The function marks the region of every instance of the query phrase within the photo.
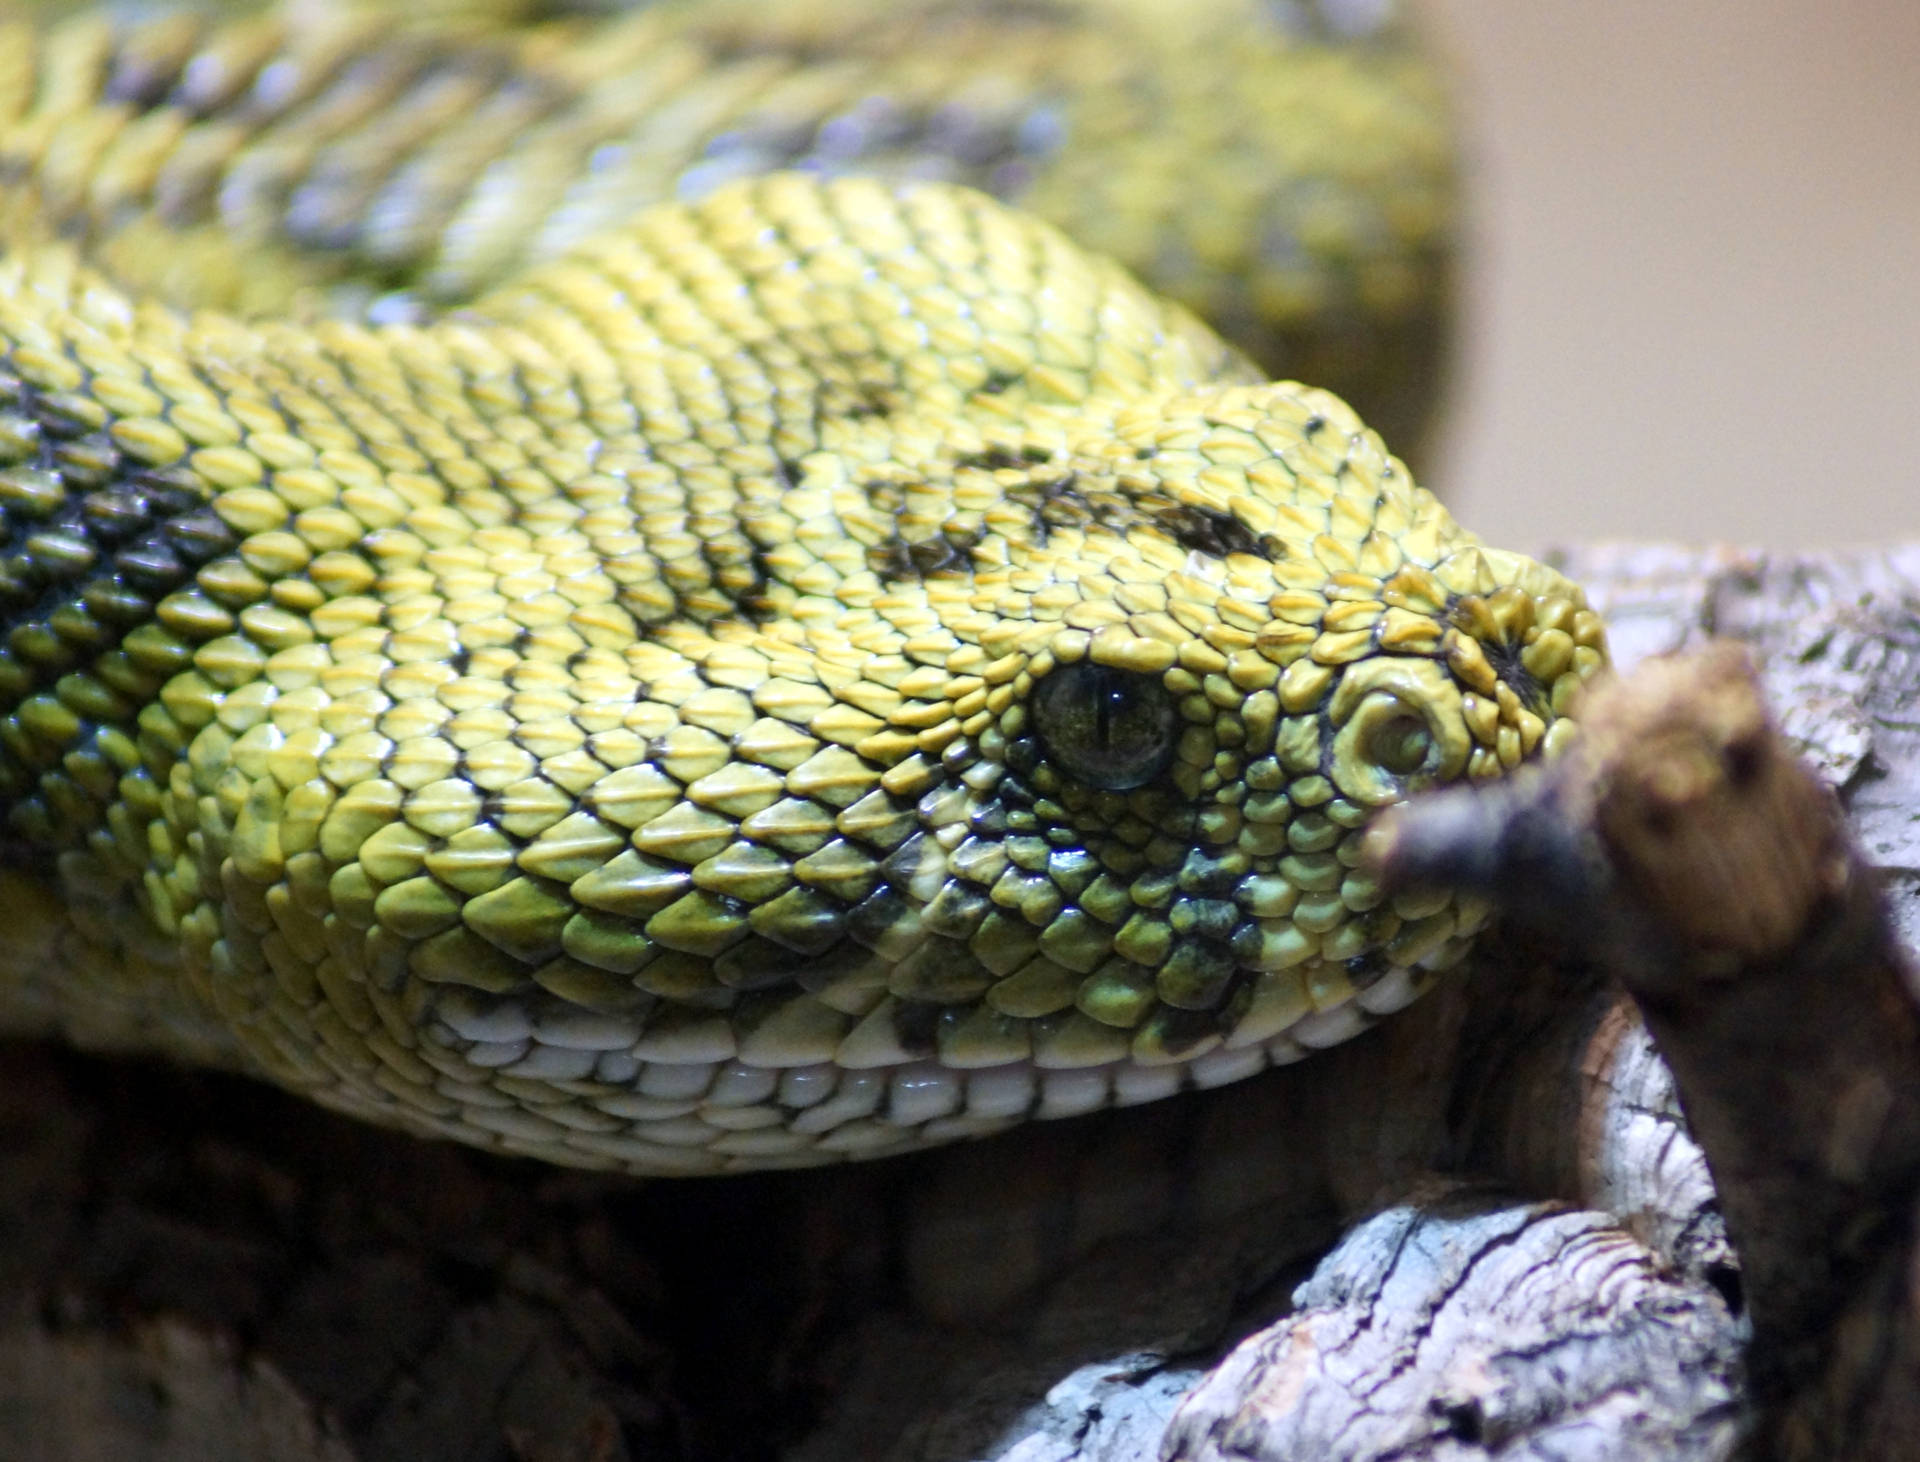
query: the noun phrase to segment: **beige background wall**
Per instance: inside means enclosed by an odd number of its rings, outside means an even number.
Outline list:
[[[1457,64],[1470,138],[1473,247],[1464,306],[1468,330],[1432,481],[1476,530],[1515,546],[1589,537],[1671,537],[1788,545],[1920,537],[1920,2],[1896,0],[1424,0]]]

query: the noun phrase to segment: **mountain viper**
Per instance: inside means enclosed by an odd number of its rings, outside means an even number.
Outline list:
[[[683,1174],[862,1157],[1229,1081],[1343,1038],[1406,1003],[1468,946],[1482,909],[1381,892],[1356,858],[1372,811],[1432,782],[1497,774],[1563,741],[1570,694],[1605,656],[1600,621],[1559,574],[1462,531],[1339,398],[1269,374],[1333,385],[1409,435],[1421,422],[1445,302],[1452,187],[1443,108],[1426,64],[1379,4],[1101,1],[856,4],[658,5],[627,16],[369,15],[317,7],[231,18],[34,15],[0,35],[0,795],[6,803],[0,1026],[241,1068],[375,1121],[572,1164]],[[1113,255],[1232,334],[1232,346],[1108,258]]]

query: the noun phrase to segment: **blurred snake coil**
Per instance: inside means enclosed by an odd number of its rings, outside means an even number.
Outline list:
[[[1572,694],[1605,657],[1602,624],[1561,575],[1460,529],[1338,396],[1411,438],[1421,426],[1446,318],[1454,178],[1447,109],[1432,66],[1382,0],[706,0],[608,15],[442,8],[404,16],[294,1],[286,11],[29,8],[0,28],[0,1029],[247,1071],[370,1121],[573,1165],[692,1174],[869,1157],[1236,1080],[1347,1037],[1407,1003],[1471,946],[1483,908],[1381,892],[1356,855],[1368,816],[1422,786],[1504,772],[1567,741]]]

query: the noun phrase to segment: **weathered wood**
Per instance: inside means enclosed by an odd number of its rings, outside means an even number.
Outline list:
[[[1738,1434],[1740,1335],[1716,1294],[1665,1272],[1653,1255],[1601,1214],[1549,1205],[1516,1205],[1467,1192],[1428,1191],[1359,1225],[1293,1295],[1297,1312],[1240,1346],[1189,1395],[1167,1432],[1166,1462],[1242,1462],[1302,1458],[1522,1458],[1715,1459],[1727,1456]]]
[[[1496,788],[1455,792],[1404,808],[1369,835],[1389,885],[1432,885],[1495,895],[1516,917],[1549,930],[1601,962],[1632,995],[1677,1081],[1683,1104],[1715,1177],[1754,1330],[1748,1363],[1757,1455],[1907,1458],[1920,1443],[1920,1315],[1915,1315],[1913,1218],[1920,1199],[1920,978],[1896,939],[1876,875],[1849,840],[1836,799],[1795,756],[1769,720],[1744,650],[1722,641],[1699,652],[1654,662],[1589,696],[1583,737],[1566,760]]]

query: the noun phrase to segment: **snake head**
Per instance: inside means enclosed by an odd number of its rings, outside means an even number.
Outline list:
[[[1577,588],[1548,566],[1479,544],[1418,488],[1336,399],[1291,386],[1232,391],[1156,418],[1151,447],[1104,483],[1079,470],[1070,507],[1056,494],[1048,553],[1057,582],[998,609],[1030,645],[1008,712],[981,745],[999,766],[973,778],[972,835],[952,847],[927,923],[979,901],[993,912],[966,930],[974,953],[1000,975],[982,994],[984,1008],[1031,1023],[1037,1064],[1175,1068],[1210,1085],[1340,1040],[1408,1001],[1465,952],[1487,916],[1481,905],[1425,894],[1387,895],[1359,861],[1361,832],[1376,812],[1430,786],[1504,774],[1529,757],[1556,754],[1574,732],[1566,714],[1577,686],[1604,661],[1604,631]],[[1011,580],[1038,557],[1016,555]]]

